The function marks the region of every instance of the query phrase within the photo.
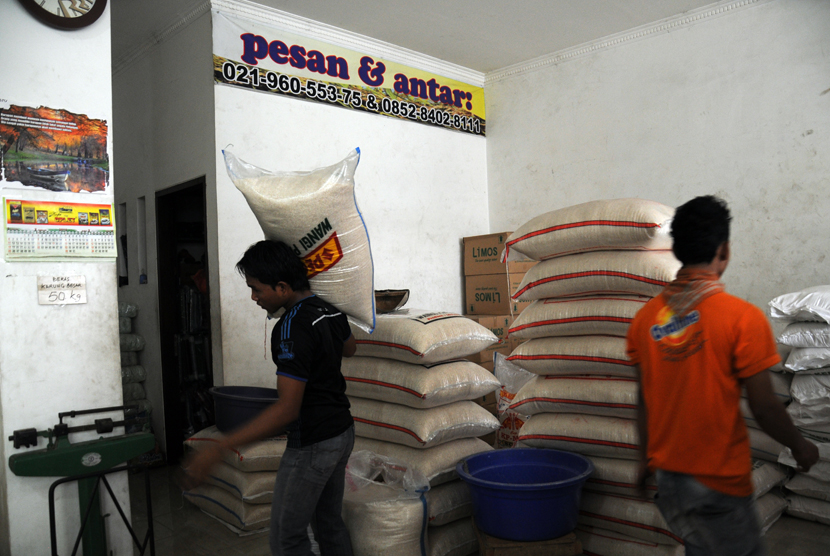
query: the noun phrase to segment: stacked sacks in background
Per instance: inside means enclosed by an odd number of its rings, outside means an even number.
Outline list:
[[[354,452],[365,451],[403,462],[410,469],[423,475],[431,487],[425,495],[429,528],[424,527],[418,542],[430,547],[430,553],[439,556],[454,546],[470,547],[470,553],[478,550],[472,525],[469,495],[455,473],[456,464],[466,457],[493,448],[479,438],[495,431],[500,424],[494,416],[474,401],[496,390],[499,385],[493,374],[477,364],[460,358],[482,351],[498,340],[490,330],[461,315],[408,309],[377,315],[376,330],[371,335],[352,325],[357,344],[356,356],[343,360],[342,371],[346,381],[356,433]],[[372,553],[403,549],[393,544],[394,536],[384,536],[382,520],[377,522]],[[423,524],[424,514],[415,517]]]
[[[804,436],[819,446],[820,461],[807,473],[796,472],[791,480],[785,484],[788,504],[787,513],[800,518],[830,524],[830,286],[817,286],[777,297],[770,302],[770,317],[787,325],[777,337],[780,346],[790,350],[784,363],[784,369],[792,374],[790,389],[792,400],[787,409],[794,423]],[[796,465],[789,449],[781,447],[778,461],[795,469]]]
[[[204,484],[183,493],[184,497],[203,511],[239,535],[243,535],[267,529],[270,524],[271,504],[276,476],[288,439],[284,435],[249,444],[234,451],[223,451],[223,459],[212,471],[208,479]],[[185,441],[185,450],[202,450],[222,439],[222,434],[215,425],[200,431]]]
[[[140,365],[139,354],[145,347],[145,341],[143,337],[133,332],[132,320],[137,316],[138,306],[121,301],[118,305],[119,334],[121,358],[121,370],[123,394],[123,401],[125,405],[138,405],[138,410],[130,413],[130,415],[148,416],[152,410],[152,405],[146,398],[146,391],[143,384],[147,376],[145,368]]]
[[[584,487],[580,513],[583,541],[597,546],[600,539],[624,535],[638,540],[630,544],[630,554],[673,554],[681,540],[670,532],[654,502],[638,498],[635,488],[638,452],[636,417],[637,387],[635,372],[626,355],[626,332],[633,317],[651,297],[658,294],[674,277],[681,265],[672,254],[668,228],[674,209],[658,203],[636,199],[623,199],[585,203],[536,217],[521,227],[507,241],[508,248],[541,261],[526,274],[513,298],[534,300],[514,322],[509,335],[525,341],[506,359],[537,375],[519,390],[509,408],[530,417],[519,431],[518,441],[526,446],[554,448],[579,453],[594,461],[595,471]],[[652,497],[657,489],[652,479],[647,491]]]

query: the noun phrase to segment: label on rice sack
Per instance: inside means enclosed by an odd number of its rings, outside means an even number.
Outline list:
[[[521,339],[562,336],[599,335],[611,335],[625,337],[632,319],[650,298],[643,296],[603,295],[593,297],[541,299],[534,301],[516,318],[509,331],[510,337]]]
[[[604,528],[636,538],[655,543],[670,545],[682,544],[682,539],[671,532],[655,503],[650,501],[613,495],[600,494],[583,491],[579,513],[578,524],[583,525]]]
[[[592,456],[588,458],[594,465],[594,471],[585,484],[585,489],[590,491],[634,497],[638,497],[637,484],[639,462],[635,460],[627,460]],[[657,492],[656,478],[652,475],[646,480],[645,493],[648,498],[653,498]]]
[[[629,378],[602,376],[536,376],[519,390],[509,408],[517,412],[532,416],[541,413],[573,413],[588,414],[629,419],[637,419],[637,406],[638,384],[637,379]]]
[[[636,253],[621,251],[601,251],[567,256],[542,262],[531,268],[524,276],[521,283],[512,295],[512,299],[524,301],[551,298],[615,294],[637,295],[653,297],[659,294],[674,278],[681,265],[670,251],[652,251]]]
[[[543,413],[535,415],[526,422],[519,433],[518,441],[527,446],[539,448],[551,448],[579,453],[581,455],[637,460],[639,456],[637,425],[635,420],[587,415],[556,413]]]
[[[537,338],[526,341],[513,351],[507,360],[535,374],[542,375],[603,375],[635,378],[634,366],[626,355],[626,338],[607,336],[575,336],[569,337]]]
[[[683,546],[675,544],[670,545],[647,541],[598,527],[592,527],[580,524],[575,530],[575,534],[582,544],[584,553],[599,556],[681,556],[685,554]]]
[[[431,408],[459,401],[481,398],[499,389],[499,382],[494,375],[479,365],[469,361],[461,360],[425,365],[417,365],[389,359],[366,357],[352,357],[343,359],[341,369],[347,385],[346,394],[350,397],[364,398],[404,405],[415,408]]]
[[[368,233],[357,204],[354,189],[354,173],[361,155],[357,149],[343,160],[331,166],[304,172],[275,172],[256,167],[241,160],[228,151],[223,152],[228,173],[237,188],[242,192],[259,223],[267,239],[284,241],[306,264],[312,292],[350,316],[366,330],[373,330],[375,322],[375,303],[373,277],[373,264]]]
[[[429,448],[415,448],[395,443],[360,437],[355,438],[354,452],[364,450],[406,462],[409,467],[423,474],[429,480],[431,488],[458,478],[456,467],[459,461],[476,454],[493,450],[492,446],[478,438],[466,438],[455,440]]]
[[[409,363],[423,365],[463,358],[479,352],[498,342],[498,337],[485,327],[470,319],[454,313],[438,312],[416,309],[402,309],[394,312],[378,315],[374,332],[370,334],[353,325],[352,331],[356,339],[357,347],[356,355],[361,356],[393,359]]]
[[[592,201],[552,211],[538,216],[525,223],[509,236],[505,244],[505,256],[512,261],[511,251],[515,251],[533,260],[543,260],[579,252],[613,250],[670,250],[673,244],[669,233],[670,221],[674,214],[674,209],[658,202],[642,199],[625,198]]]
[[[416,448],[427,448],[462,438],[476,438],[496,431],[499,427],[499,421],[484,408],[472,401],[463,401],[428,409],[417,409],[401,405],[352,397],[350,410],[355,422],[355,434],[359,436],[397,443]]]
[[[234,450],[225,450],[222,455],[223,461],[239,470],[244,472],[267,471],[277,471],[283,454],[287,445],[287,435],[279,436],[252,443]],[[218,442],[224,436],[214,425],[196,433],[184,442],[185,447],[199,451]]]

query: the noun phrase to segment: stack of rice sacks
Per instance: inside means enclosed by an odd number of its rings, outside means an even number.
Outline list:
[[[795,472],[793,478],[785,483],[788,505],[785,513],[804,519],[830,524],[830,286],[816,286],[797,292],[782,295],[770,301],[770,316],[776,321],[786,326],[776,339],[783,351],[788,350],[784,363],[784,370],[792,374],[790,389],[792,400],[787,409],[794,423],[803,435],[819,447],[820,461],[806,473]],[[778,461],[793,468],[797,466],[789,449],[779,446]]]
[[[621,199],[589,202],[544,214],[525,223],[506,241],[508,258],[513,250],[539,261],[526,275],[513,299],[536,300],[519,315],[510,330],[510,336],[525,341],[506,359],[537,375],[519,390],[509,408],[530,417],[519,431],[519,443],[525,446],[560,449],[585,455],[595,464],[595,471],[583,489],[577,533],[587,553],[625,555],[668,555],[680,551],[680,539],[670,532],[654,502],[640,499],[635,492],[638,452],[636,420],[637,383],[634,370],[626,354],[626,332],[634,315],[673,279],[680,265],[671,252],[670,221],[674,209],[655,202],[637,199]],[[647,487],[651,498],[657,488],[652,480]]]
[[[138,405],[138,410],[130,413],[144,417],[149,415],[152,409],[152,405],[146,398],[146,391],[143,384],[146,379],[146,369],[140,365],[139,354],[145,347],[145,341],[143,337],[133,332],[133,320],[137,315],[137,306],[126,302],[119,302],[118,307],[121,360],[121,370],[123,394],[123,401],[125,405]]]
[[[225,451],[220,462],[212,471],[207,481],[201,485],[183,493],[184,497],[204,512],[241,536],[265,530],[270,526],[271,504],[277,471],[287,444],[287,437],[283,435],[250,444],[233,451]],[[185,441],[185,450],[203,450],[222,439],[223,434],[215,425],[198,432]]]
[[[479,551],[471,518],[472,510],[468,491],[455,472],[456,464],[467,456],[493,449],[479,437],[497,430],[500,423],[491,413],[473,401],[497,390],[499,385],[493,374],[476,364],[462,358],[481,351],[499,340],[490,330],[459,314],[403,309],[378,315],[374,332],[370,334],[353,324],[352,330],[357,342],[357,355],[343,360],[342,366],[356,431],[355,452],[363,450],[400,461],[425,476],[431,486],[424,496],[425,512],[416,513],[410,521],[382,521],[372,524],[345,510],[350,504],[344,505],[344,515],[353,539],[359,539],[361,555],[380,555],[391,550],[397,555],[461,556]],[[415,536],[391,529],[411,529]],[[400,538],[415,539],[401,545]]]

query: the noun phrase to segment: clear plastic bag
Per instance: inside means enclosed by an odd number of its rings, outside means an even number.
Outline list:
[[[227,150],[223,152],[228,173],[237,188],[242,192],[255,215],[267,239],[283,241],[292,248],[307,266],[312,291],[353,318],[361,328],[371,332],[375,325],[375,306],[372,259],[368,233],[355,198],[353,178],[361,153],[356,148],[343,160],[331,166],[304,172],[275,172],[259,168],[243,161]]]
[[[519,390],[536,375],[506,360],[504,355],[496,352],[494,362],[494,373],[501,385],[497,395],[497,408],[500,428],[496,433],[495,448],[511,448],[516,446],[519,431],[523,424],[531,417],[509,409],[509,407]]]

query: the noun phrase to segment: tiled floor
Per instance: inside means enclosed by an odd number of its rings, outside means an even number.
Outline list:
[[[183,499],[181,492],[172,479],[173,467],[156,468],[151,471],[151,491],[157,556],[238,556],[269,556],[267,532],[244,537],[239,536]],[[780,518],[766,534],[768,556],[830,556],[830,526],[785,516]],[[139,534],[143,536],[147,526],[147,515],[142,474],[130,476],[130,484],[133,524]]]

